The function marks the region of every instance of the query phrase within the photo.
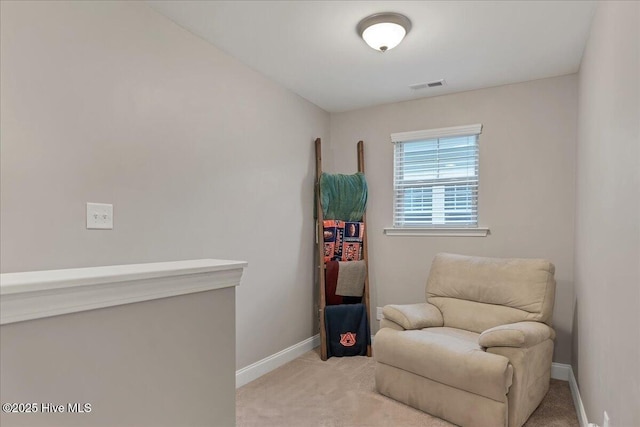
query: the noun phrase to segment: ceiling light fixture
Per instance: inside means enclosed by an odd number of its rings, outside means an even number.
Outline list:
[[[400,43],[411,28],[411,21],[405,16],[398,13],[386,12],[368,16],[359,22],[357,26],[357,32],[369,46],[378,51],[384,52],[395,47]]]

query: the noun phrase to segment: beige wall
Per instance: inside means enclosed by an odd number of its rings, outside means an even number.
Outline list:
[[[334,172],[353,172],[355,168],[355,142],[362,138],[365,142],[365,159],[370,193],[368,211],[372,307],[393,303],[406,303],[424,300],[424,288],[432,259],[437,252],[450,252],[474,255],[505,257],[541,257],[550,259],[556,266],[557,287],[554,325],[558,334],[554,361],[570,363],[573,293],[573,264],[574,190],[577,90],[577,76],[566,76],[418,100],[391,104],[344,113],[331,114],[331,147]],[[480,140],[479,224],[491,228],[489,237],[394,237],[383,235],[382,229],[392,225],[392,173],[393,147],[390,141],[390,133],[470,124],[482,123],[484,127]]]
[[[141,2],[2,2],[1,14],[1,231],[1,271],[7,272],[203,258],[248,260],[249,264],[237,293],[237,365],[238,369],[303,340],[314,334],[313,255],[313,139],[328,136],[329,114],[264,77],[176,25]],[[112,231],[85,230],[85,202],[114,203],[115,226]]]
[[[573,363],[589,421],[603,425],[603,411],[607,411],[613,426],[620,427],[640,426],[640,282],[640,63],[640,2],[600,2],[596,12],[579,74],[579,132],[577,148],[577,184],[575,262],[575,311]]]
[[[3,402],[30,402],[60,404],[66,407],[67,403],[91,403],[91,412],[83,414],[72,413],[0,414],[1,426],[95,426],[169,427],[182,426],[235,426],[235,377],[234,372],[235,336],[233,327],[234,317],[234,287],[217,290],[3,325],[0,329],[0,368],[1,372],[0,393]]]

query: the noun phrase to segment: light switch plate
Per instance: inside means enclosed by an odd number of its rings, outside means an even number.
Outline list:
[[[95,203],[87,203],[86,208],[86,223],[87,229],[113,229],[113,204]]]

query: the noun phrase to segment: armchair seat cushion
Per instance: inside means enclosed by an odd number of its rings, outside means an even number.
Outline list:
[[[382,329],[376,334],[374,342],[374,352],[377,362],[392,366],[440,383],[486,397],[499,402],[507,402],[506,396],[512,383],[513,369],[507,358],[503,356],[485,352],[478,343],[479,334],[465,330],[447,327],[433,327],[420,330],[410,330],[400,331],[387,328]]]

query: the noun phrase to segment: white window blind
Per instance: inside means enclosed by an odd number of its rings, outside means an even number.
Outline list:
[[[478,169],[478,137],[481,131],[482,125],[468,126],[392,134],[392,140],[395,144],[394,155],[394,227],[400,228],[419,227],[427,228],[446,227],[477,227]]]

